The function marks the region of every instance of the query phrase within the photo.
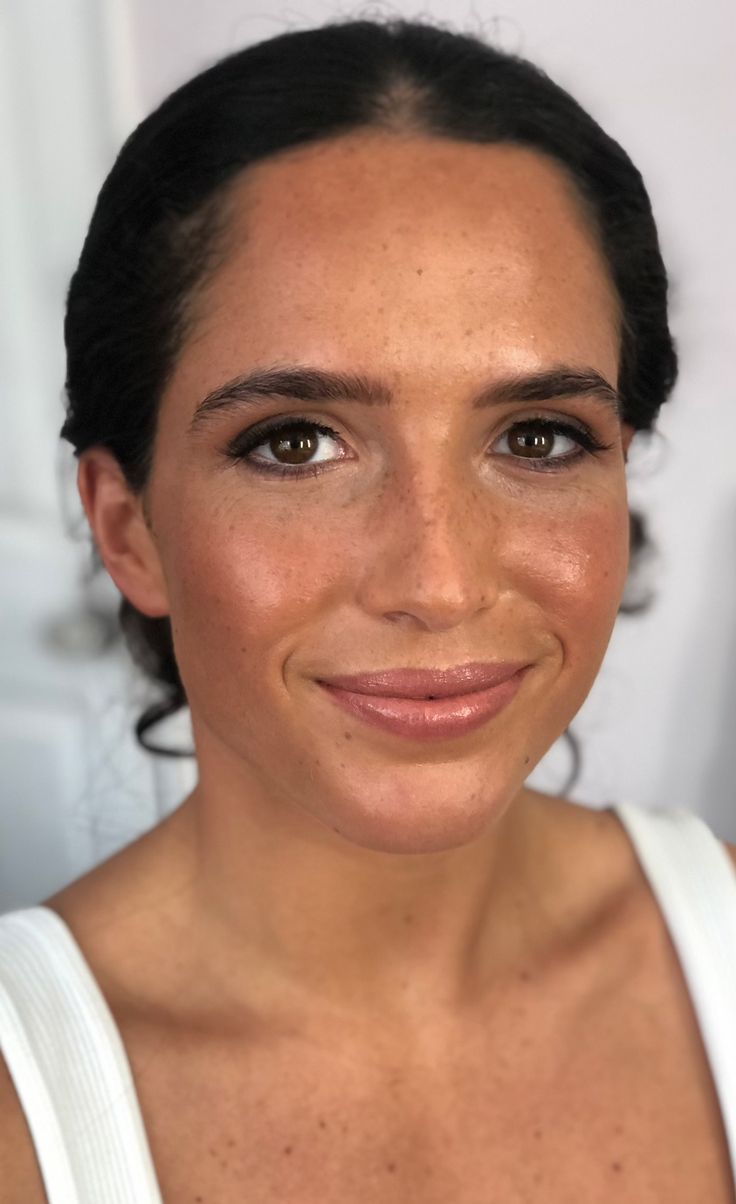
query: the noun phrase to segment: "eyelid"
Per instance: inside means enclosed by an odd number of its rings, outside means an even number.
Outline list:
[[[267,441],[272,435],[277,434],[280,430],[298,426],[310,427],[322,434],[337,440],[342,438],[339,432],[322,421],[302,414],[281,415],[266,419],[240,432],[226,447],[226,453],[234,455],[242,455],[254,449]]]

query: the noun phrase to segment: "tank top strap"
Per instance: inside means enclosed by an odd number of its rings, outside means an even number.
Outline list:
[[[698,1021],[720,1105],[734,1176],[736,1183],[736,869],[724,846],[701,817],[684,809],[649,810],[624,802],[612,806],[628,833],[639,861],[662,912],[681,965]]]
[[[42,905],[0,915],[0,1045],[31,1133],[49,1204],[163,1204],[130,1068],[121,1037],[105,999],[71,931],[56,913]]]

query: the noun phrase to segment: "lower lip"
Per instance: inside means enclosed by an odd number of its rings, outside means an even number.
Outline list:
[[[424,700],[377,696],[353,692],[325,683],[319,683],[334,701],[345,710],[372,725],[402,736],[421,741],[441,740],[460,736],[477,729],[501,712],[515,697],[527,670],[526,667],[504,682],[485,690],[433,700]]]

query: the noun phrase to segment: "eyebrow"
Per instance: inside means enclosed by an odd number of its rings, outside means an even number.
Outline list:
[[[209,393],[197,406],[189,428],[193,433],[215,415],[256,406],[264,399],[282,399],[301,402],[341,402],[385,406],[392,404],[393,394],[389,386],[380,379],[362,374],[334,372],[303,365],[290,365],[256,370],[236,377]],[[589,398],[597,401],[621,419],[623,412],[623,401],[616,389],[596,370],[565,365],[556,365],[548,369],[526,374],[511,374],[491,382],[471,399],[471,408],[478,409],[506,403],[532,403],[564,398]]]

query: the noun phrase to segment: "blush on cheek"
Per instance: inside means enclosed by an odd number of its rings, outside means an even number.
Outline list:
[[[190,537],[178,550],[177,561],[170,574],[175,585],[172,607],[178,656],[184,676],[189,665],[196,674],[199,666],[211,673],[218,664],[223,675],[239,680],[259,657],[268,656],[269,650],[289,648],[290,639],[325,615],[331,584],[340,572],[340,561],[330,540],[321,532],[298,525],[251,520],[243,530],[236,530],[226,524],[198,525],[196,540]]]
[[[553,514],[544,524],[527,522],[523,527],[524,540],[517,547],[517,566],[524,565],[518,577],[521,590],[534,600],[544,623],[564,640],[566,660],[578,663],[589,657],[592,663],[601,658],[610,638],[626,580],[628,565],[628,512],[612,506],[600,504],[577,508],[574,514]]]

